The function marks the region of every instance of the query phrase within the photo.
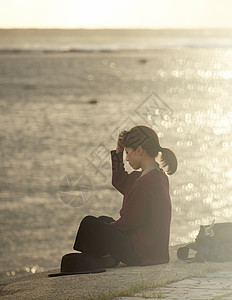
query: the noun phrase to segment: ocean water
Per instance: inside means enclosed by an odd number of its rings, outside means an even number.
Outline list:
[[[173,210],[170,244],[184,243],[194,240],[201,224],[208,224],[212,222],[230,222],[232,218],[232,140],[231,135],[232,113],[232,59],[231,30],[219,31],[190,31],[98,30],[0,30],[0,240],[0,278],[25,274],[59,267],[61,256],[71,251],[79,221],[87,214],[98,215],[103,214],[118,218],[122,197],[111,185],[110,150],[114,149],[119,132],[136,124],[146,124],[154,128],[160,137],[161,145],[173,149],[178,158],[178,170],[170,179],[170,190]]]

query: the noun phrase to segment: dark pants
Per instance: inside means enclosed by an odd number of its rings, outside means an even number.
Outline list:
[[[74,249],[82,252],[94,257],[101,257],[105,255],[110,254],[116,261],[124,263],[130,265],[140,265],[140,260],[137,254],[134,252],[129,236],[125,233],[108,224],[113,221],[114,221],[112,217],[102,216],[97,218],[93,216],[86,216],[81,222],[79,227],[74,245]]]

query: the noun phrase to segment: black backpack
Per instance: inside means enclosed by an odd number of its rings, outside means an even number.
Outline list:
[[[177,253],[177,257],[182,260],[188,259],[189,254],[189,250],[191,249],[196,251],[195,257],[195,261],[199,262],[208,261],[221,262],[228,261],[232,261],[232,222],[224,223],[216,223],[212,222],[214,223],[210,225],[201,225],[200,230],[194,242],[188,244],[183,247],[178,248]]]

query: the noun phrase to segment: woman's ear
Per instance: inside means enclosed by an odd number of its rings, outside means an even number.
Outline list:
[[[136,148],[138,155],[142,156],[144,152],[144,150],[141,146],[137,146],[137,150]]]

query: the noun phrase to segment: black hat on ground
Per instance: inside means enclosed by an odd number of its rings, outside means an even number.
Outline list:
[[[93,265],[93,260],[92,262],[91,257],[84,253],[68,253],[62,257],[61,264],[60,273],[52,273],[47,276],[52,277],[69,275],[82,274],[99,273],[104,272],[107,270],[99,268],[95,268]]]

